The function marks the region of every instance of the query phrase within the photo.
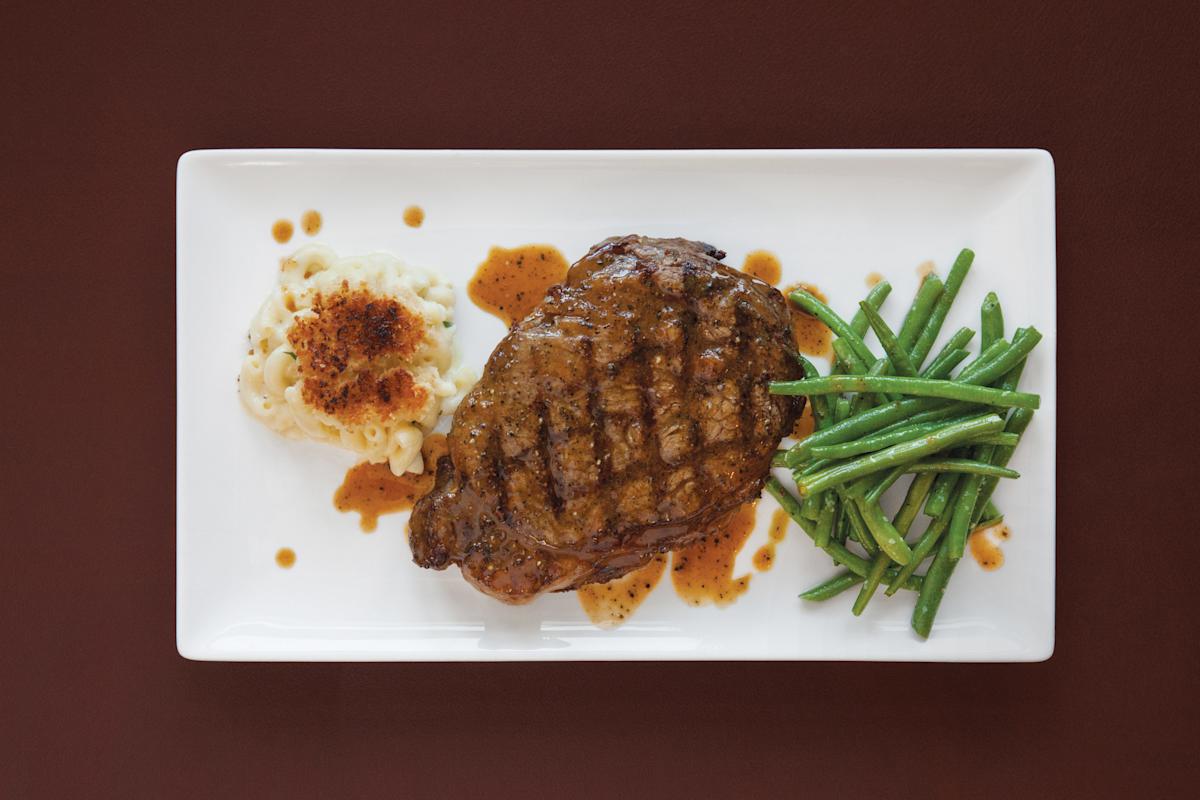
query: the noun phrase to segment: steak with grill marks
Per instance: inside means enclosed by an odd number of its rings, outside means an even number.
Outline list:
[[[482,378],[455,412],[446,455],[438,465],[435,488],[417,503],[412,516],[410,542],[417,565],[438,569],[457,563],[468,580],[483,592],[510,603],[524,603],[542,592],[567,590],[613,579],[646,563],[657,553],[681,548],[702,536],[710,526],[761,492],[774,449],[793,423],[802,401],[768,394],[768,381],[800,378],[786,301],[775,288],[719,263],[724,253],[697,241],[626,236],[596,244],[528,317],[515,324],[491,355]]]

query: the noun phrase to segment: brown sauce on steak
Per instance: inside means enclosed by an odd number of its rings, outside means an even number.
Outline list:
[[[823,322],[800,309],[789,301],[793,335],[796,348],[803,354],[817,357],[828,358],[832,356],[832,332]],[[827,302],[827,297],[815,286],[805,283],[795,283],[781,290],[785,296],[799,288],[807,291],[823,302]]]
[[[727,518],[712,525],[699,540],[673,554],[672,581],[678,595],[691,606],[711,605],[724,606],[732,603],[749,588],[751,574],[734,578],[735,560],[754,528],[756,520],[756,500],[742,505]]]
[[[778,284],[782,275],[782,266],[777,256],[767,250],[756,250],[748,254],[743,262],[742,271],[773,286]]]
[[[590,584],[580,587],[577,593],[582,607],[591,622],[601,628],[615,628],[625,623],[656,587],[664,572],[668,558],[664,553],[653,557],[646,565],[623,576],[601,584]]]
[[[430,434],[422,443],[423,472],[419,474],[409,473],[399,476],[393,475],[387,463],[360,463],[348,470],[343,483],[334,494],[334,505],[340,512],[357,511],[360,515],[360,529],[369,533],[376,529],[379,516],[408,510],[433,487],[438,459],[446,453],[446,437],[442,434]]]
[[[508,326],[528,315],[544,298],[548,289],[564,280],[568,270],[568,264],[562,253],[550,245],[531,244],[513,248],[491,247],[486,260],[479,265],[467,288],[468,296],[481,309],[499,318]]]

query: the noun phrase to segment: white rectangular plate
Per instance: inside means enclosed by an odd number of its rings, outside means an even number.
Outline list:
[[[958,661],[1032,661],[1050,657],[1054,636],[1055,482],[1055,248],[1053,163],[1038,150],[553,152],[248,150],[189,152],[178,167],[177,329],[177,647],[187,658],[221,660],[844,659]],[[331,498],[354,457],[322,445],[284,440],[251,418],[239,404],[235,385],[250,319],[273,285],[280,258],[308,241],[326,242],[344,256],[382,250],[440,271],[456,285],[460,345],[469,364],[480,369],[505,329],[466,300],[465,284],[492,245],[555,244],[572,262],[605,236],[633,233],[701,239],[724,249],[735,268],[750,250],[770,249],[784,262],[784,284],[802,280],[823,288],[835,308],[848,315],[866,290],[865,276],[878,271],[895,286],[884,315],[897,326],[918,283],[917,265],[932,259],[943,276],[960,247],[971,246],[978,257],[945,329],[978,325],[978,306],[988,289],[1000,294],[1009,327],[1035,324],[1047,337],[1031,359],[1021,386],[1042,395],[1043,403],[1012,464],[1024,478],[1002,484],[996,498],[1013,530],[1002,569],[986,573],[967,557],[954,575],[930,640],[922,641],[908,628],[914,595],[877,596],[860,619],[849,614],[854,591],[823,604],[802,603],[796,595],[835,570],[793,524],[771,571],[754,574],[749,591],[729,607],[688,607],[675,595],[668,575],[625,626],[605,631],[590,625],[574,594],[549,595],[523,607],[507,607],[473,590],[454,569],[435,573],[412,565],[405,537],[406,514],[382,518],[374,535],[360,533],[356,516],[335,511]],[[298,231],[289,246],[272,241],[271,223],[311,208],[324,214],[324,229],[313,241]],[[776,506],[769,496],[759,504],[758,529],[739,557],[737,574],[755,572],[750,562]],[[418,230],[404,226],[401,212],[412,203],[424,207],[428,218]],[[272,557],[284,545],[299,554],[294,569],[277,568]]]

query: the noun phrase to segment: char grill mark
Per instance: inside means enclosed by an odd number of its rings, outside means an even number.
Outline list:
[[[682,547],[761,490],[773,451],[799,409],[792,399],[768,395],[767,380],[801,378],[799,366],[790,358],[791,332],[786,303],[778,292],[715,262],[711,247],[683,240],[661,240],[632,236],[604,241],[572,267],[564,284],[551,290],[536,310],[513,326],[491,356],[483,377],[460,406],[449,437],[449,456],[439,467],[437,485],[413,510],[410,541],[416,563],[436,569],[459,563],[466,578],[479,589],[506,602],[525,602],[539,594],[615,578],[642,564],[655,553]]]

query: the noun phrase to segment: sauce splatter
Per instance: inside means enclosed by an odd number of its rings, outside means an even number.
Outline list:
[[[871,272],[866,276],[865,280],[867,287],[873,287],[879,284],[883,280],[883,276],[877,272]]]
[[[302,214],[300,222],[301,227],[305,234],[311,236],[316,235],[321,229],[323,222],[321,214],[315,210],[307,210]]]
[[[758,571],[767,571],[774,565],[776,545],[786,537],[787,530],[791,520],[787,513],[782,509],[777,509],[773,514],[768,534],[768,542],[758,549],[753,558],[753,564]]]
[[[916,269],[916,272],[918,276],[922,281],[935,271],[935,266],[933,261],[925,261],[918,265]]]
[[[564,256],[554,247],[542,244],[531,244],[510,249],[492,246],[486,260],[479,265],[467,288],[468,296],[481,309],[499,318],[508,326],[525,317],[543,298],[550,287],[564,280],[569,266]]]
[[[604,584],[591,584],[581,587],[577,592],[581,606],[591,622],[599,627],[609,629],[617,627],[626,622],[657,585],[665,569],[668,556],[659,554],[644,566],[626,575]]]
[[[296,553],[290,548],[285,547],[279,549],[275,555],[275,561],[278,566],[285,569],[289,569],[293,567],[296,561]]]
[[[749,588],[751,574],[735,578],[733,574],[736,557],[754,528],[756,515],[756,501],[744,504],[725,519],[713,525],[705,536],[685,549],[674,552],[671,577],[677,594],[690,605],[700,606],[712,603],[719,607],[731,604]]]
[[[977,528],[970,534],[969,545],[972,556],[982,569],[990,571],[1000,568],[1004,563],[1004,555],[998,544],[999,540],[1007,540],[1010,536],[1010,530],[1004,522],[999,522],[988,526]]]
[[[341,512],[357,511],[360,515],[360,528],[368,533],[376,529],[379,516],[411,509],[416,502],[433,487],[438,459],[448,451],[444,434],[432,434],[425,437],[422,445],[423,473],[406,473],[401,476],[394,475],[386,462],[378,464],[360,463],[347,472],[343,483],[334,494],[334,505]]]
[[[813,433],[815,426],[815,421],[812,414],[812,406],[811,401],[806,401],[802,412],[797,418],[790,435],[794,439],[798,441],[806,438]]]
[[[291,239],[294,232],[294,226],[289,220],[283,219],[279,219],[272,225],[272,235],[276,242],[281,243],[286,243]]]
[[[413,228],[417,228],[421,226],[425,218],[425,212],[420,206],[412,205],[406,208],[403,213],[403,220],[406,225]]]
[[[828,358],[832,355],[832,331],[816,318],[801,310],[793,304],[789,302],[795,344],[798,350],[805,355]],[[823,302],[827,301],[826,296],[815,286],[803,282],[787,286],[783,291],[785,296],[799,288],[807,291]]]
[[[780,261],[773,253],[763,250],[758,250],[748,253],[743,263],[742,271],[771,285],[776,285],[780,280],[782,273],[782,267]]]

